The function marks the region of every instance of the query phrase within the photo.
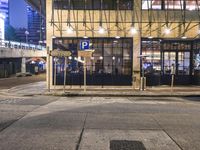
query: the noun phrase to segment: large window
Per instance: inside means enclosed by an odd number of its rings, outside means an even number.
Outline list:
[[[142,55],[143,55],[147,56],[144,61],[143,68],[144,66],[145,72],[146,73],[153,73],[160,72],[161,70],[161,54],[160,41],[158,40],[143,40],[142,43]]]
[[[169,84],[171,83],[171,77],[173,65],[175,68],[175,84],[191,84],[191,76],[194,74],[200,74],[200,41],[198,40],[195,41],[191,40],[185,40],[165,39],[143,39],[142,42],[142,55],[148,56],[143,60],[143,68],[144,66],[145,75],[147,78],[147,83],[148,85]]]
[[[131,85],[132,81],[132,38],[122,38],[118,39],[112,38],[92,38],[87,40],[90,44],[90,49],[95,50],[92,56],[87,59],[87,65],[86,63],[87,71],[87,84],[92,85]],[[67,84],[76,85],[83,84],[83,65],[77,60],[78,56],[78,52],[80,49],[80,43],[86,39],[80,38],[64,38],[62,39],[55,39],[54,42],[53,48],[59,50],[67,50],[72,52],[72,58],[68,59],[67,74]],[[56,83],[60,85],[63,84],[64,79],[64,62],[63,58],[56,58],[58,63],[56,65],[57,70],[56,75],[57,82]]]
[[[102,0],[102,6],[101,4],[101,0],[54,0],[54,8],[57,9],[67,9],[82,10],[86,9],[87,10],[101,10],[99,9],[108,10],[116,10],[117,8],[117,1],[115,0]],[[122,10],[132,10],[133,8],[133,0],[119,0],[119,9]]]
[[[194,49],[193,59],[194,71],[195,74],[200,73],[200,40],[196,40],[194,43],[193,47]]]
[[[190,10],[198,10],[198,6],[200,9],[200,0],[142,0],[142,9],[146,10],[149,9],[166,9],[179,10],[183,9]]]

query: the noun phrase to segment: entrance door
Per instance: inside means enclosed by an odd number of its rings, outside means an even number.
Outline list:
[[[171,69],[173,63],[175,66],[176,71],[175,72],[175,84],[181,85],[190,84],[190,74],[191,76],[190,69],[190,52],[186,51],[164,51],[162,57],[163,55],[162,64],[163,75],[162,78],[162,84],[170,84],[171,82]]]

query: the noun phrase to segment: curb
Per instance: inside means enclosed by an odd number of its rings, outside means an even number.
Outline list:
[[[97,94],[99,93],[93,94],[86,94],[82,93],[84,94],[78,93],[44,93],[46,94],[41,94],[39,95],[52,96],[68,97],[200,97],[200,94],[158,94],[160,95],[156,94],[151,94],[153,95],[147,94],[109,94],[111,93],[107,94]]]

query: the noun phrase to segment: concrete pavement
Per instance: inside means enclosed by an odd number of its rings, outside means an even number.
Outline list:
[[[64,93],[74,97],[63,97],[63,90],[58,90],[52,91],[49,94],[46,90],[45,82],[38,82],[16,86],[9,89],[0,90],[0,150],[14,150],[18,149],[23,150],[101,150],[110,150],[111,141],[118,141],[119,143],[125,141],[140,141],[144,146],[146,150],[199,150],[200,144],[200,115],[200,98],[193,95],[199,96],[199,87],[195,86],[185,87],[175,87],[176,95],[171,95],[169,87],[156,87],[147,89],[147,91],[133,91],[129,89],[112,89],[108,90],[102,89],[93,89],[85,93],[81,90],[77,89],[67,89],[68,93]],[[186,96],[192,95],[192,98]],[[128,150],[132,150],[129,146]]]
[[[0,118],[1,122],[0,125],[3,126],[0,131],[0,150],[14,150],[18,149],[23,150],[31,149],[30,150],[87,150],[110,150],[110,141],[115,140],[141,141],[147,150],[199,150],[200,144],[199,140],[200,138],[200,115],[196,115],[200,113],[200,105],[198,97],[189,98],[167,97],[93,97],[66,97],[44,96],[35,96],[31,97],[25,96],[17,99],[11,102],[0,99]]]
[[[103,88],[95,86],[91,87],[87,87],[87,91],[85,93],[82,86],[81,90],[79,86],[67,87],[65,91],[65,93],[62,89],[60,90],[56,90],[52,89],[49,93],[46,88],[46,83],[47,82],[43,81],[42,82],[38,82],[27,84],[17,86],[10,89],[8,91],[9,94],[28,95],[41,95],[68,96],[113,96],[115,97],[120,96],[118,97],[124,96],[126,97],[129,96],[170,96],[174,97],[175,96],[179,97],[186,96],[200,96],[200,86],[175,86],[172,92],[170,87],[169,86],[165,86],[147,87],[146,91],[135,90],[130,87],[105,87]]]

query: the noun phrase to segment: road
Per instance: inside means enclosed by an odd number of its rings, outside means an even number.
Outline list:
[[[21,85],[26,84],[37,82],[41,81],[45,81],[46,79],[46,74],[38,74],[40,75],[36,75],[24,77],[18,77],[4,78],[0,78],[0,89],[7,89],[12,88],[12,87]]]
[[[147,150],[199,150],[200,144],[200,99],[197,97],[177,98],[179,97],[65,97],[43,96],[10,96],[2,97],[0,99],[0,149],[3,150],[86,150],[117,150],[122,145],[128,147],[120,150],[133,150],[133,148],[129,142],[140,141]]]

